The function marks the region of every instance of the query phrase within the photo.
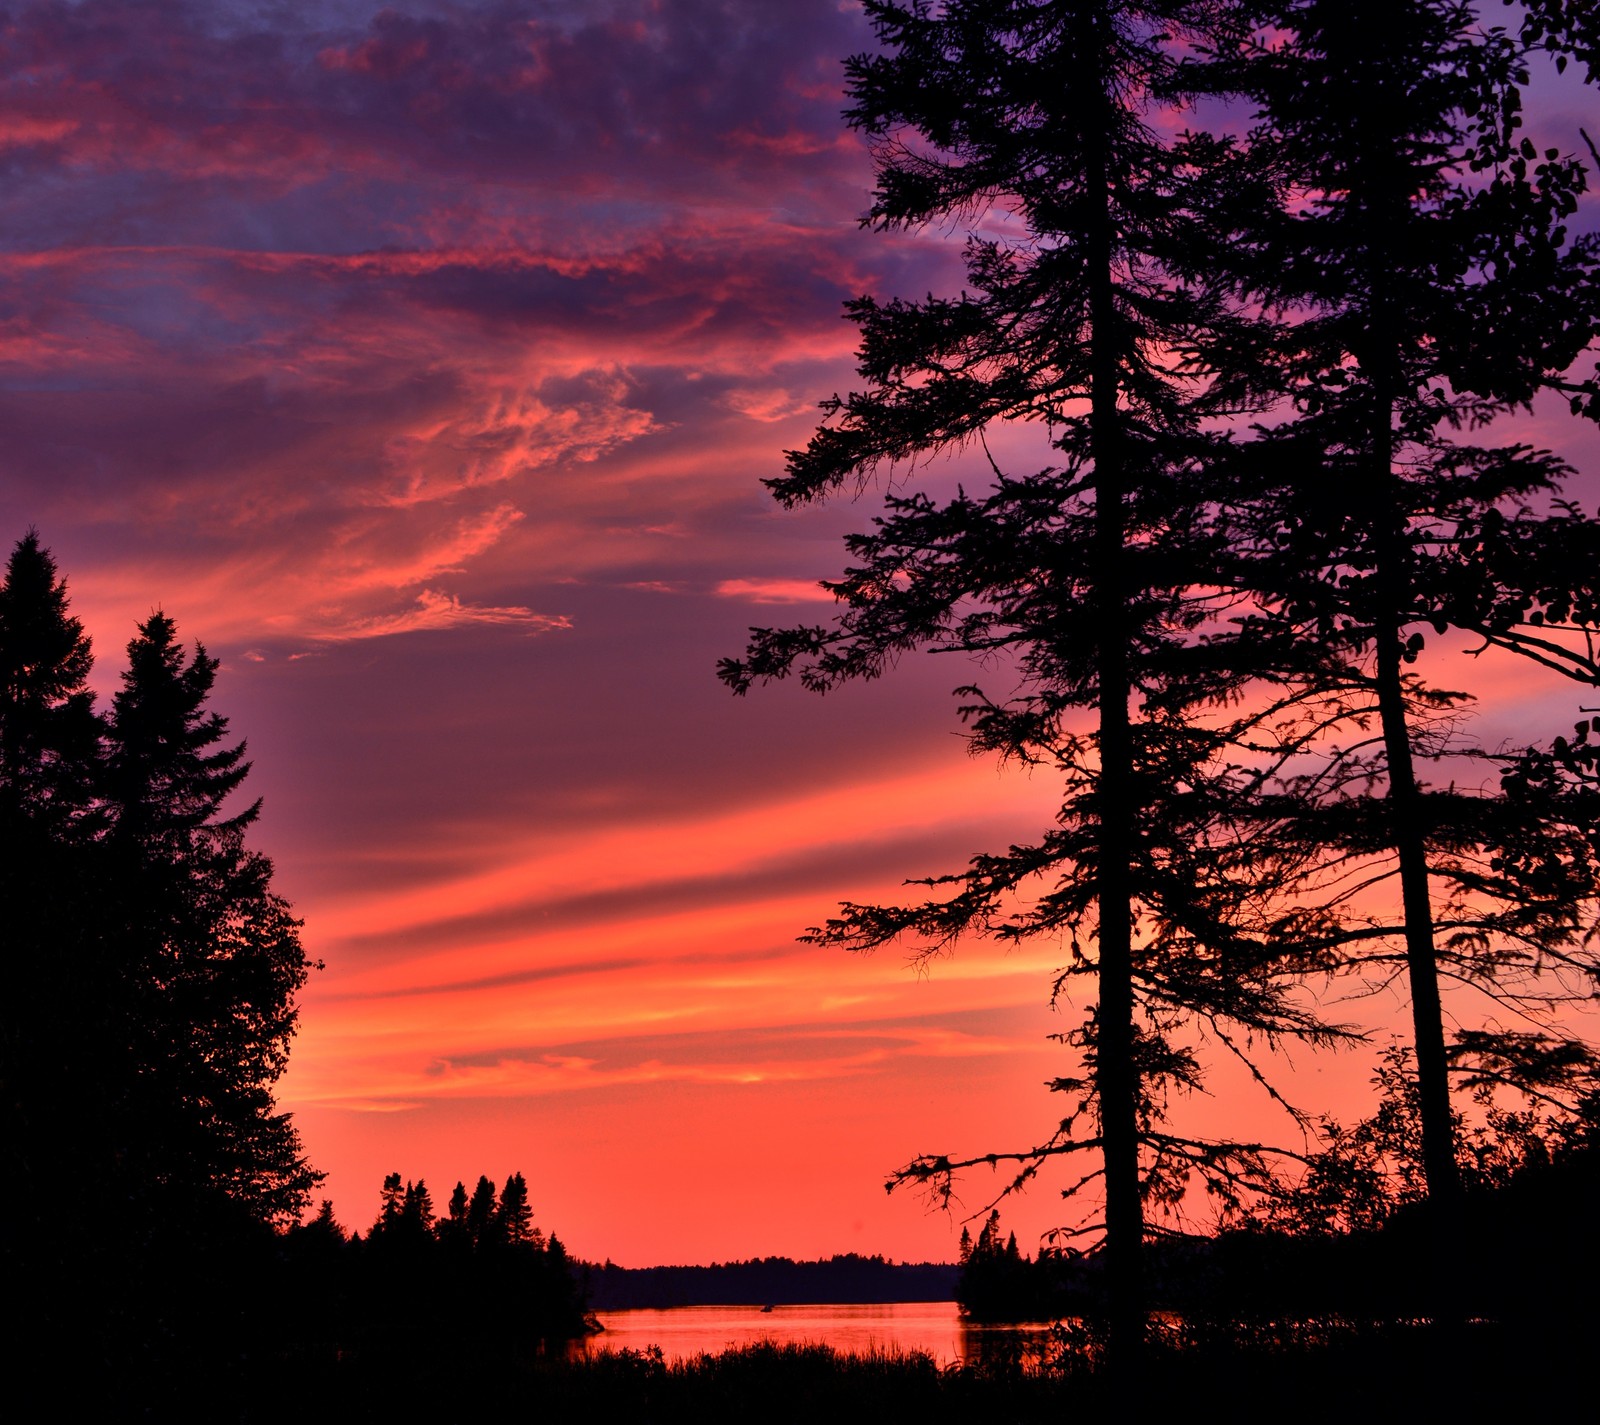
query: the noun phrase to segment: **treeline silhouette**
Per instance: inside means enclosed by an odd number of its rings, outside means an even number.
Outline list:
[[[365,1238],[344,1235],[329,1210],[298,1226],[321,1174],[307,1162],[291,1118],[273,1102],[296,1025],[295,996],[311,970],[290,905],[272,888],[272,862],[245,842],[260,803],[236,801],[251,766],[209,701],[218,665],[199,644],[185,650],[172,620],[159,610],[138,626],[110,709],[101,711],[88,684],[94,653],[50,553],[31,530],[12,549],[0,587],[0,906],[9,976],[0,1008],[0,1204],[8,1295],[25,1306],[4,1337],[7,1356],[34,1376],[115,1384],[129,1399],[158,1394],[180,1373],[198,1388],[213,1373],[233,1379],[294,1359],[388,1353],[401,1341],[500,1359],[585,1331],[584,1304],[561,1242],[535,1228],[524,1176],[457,1190],[437,1220],[424,1184],[386,1180],[379,1217]]]
[[[1268,1332],[1276,1345],[1303,1348],[1335,1332],[1428,1317],[1434,1309],[1429,1277],[1435,1248],[1417,1151],[1409,1081],[1398,1067],[1387,1078],[1379,1112],[1348,1131],[1334,1130],[1299,1181],[1218,1231],[1201,1235],[1169,1233],[1150,1245],[1150,1307],[1215,1342]],[[1576,1117],[1523,1115],[1462,1133],[1460,1236],[1451,1246],[1462,1264],[1456,1311],[1485,1327],[1566,1328],[1596,1315],[1590,1284],[1600,1276],[1600,1237],[1591,1220],[1600,1196],[1600,1095],[1590,1095]],[[975,1239],[964,1229],[955,1296],[969,1320],[988,1323],[1104,1317],[1109,1288],[1103,1255],[1045,1248],[1034,1257],[1019,1250],[1014,1233],[1003,1238],[999,1212],[993,1211]]]
[[[516,1171],[497,1190],[492,1180],[480,1175],[472,1194],[458,1181],[443,1214],[437,1216],[425,1181],[403,1182],[397,1173],[384,1178],[378,1215],[366,1233],[344,1231],[326,1200],[316,1215],[283,1236],[284,1254],[301,1281],[307,1306],[299,1315],[295,1344],[298,1352],[317,1351],[325,1358],[361,1356],[371,1364],[408,1357],[418,1351],[443,1352],[462,1363],[490,1369],[527,1359],[593,1329],[579,1278],[561,1240],[535,1226],[526,1178]],[[406,1302],[405,1312],[396,1313],[396,1301]]]
[[[896,1263],[879,1255],[866,1256],[850,1253],[808,1262],[779,1256],[714,1264],[625,1268],[609,1262],[583,1265],[581,1272],[594,1310],[609,1310],[710,1305],[786,1305],[948,1301],[955,1295],[957,1268],[947,1263]]]

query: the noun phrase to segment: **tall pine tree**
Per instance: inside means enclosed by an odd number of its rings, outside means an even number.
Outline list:
[[[289,906],[271,889],[272,863],[243,843],[260,803],[229,813],[224,806],[249,773],[243,744],[227,744],[227,720],[207,708],[218,665],[199,645],[186,657],[171,620],[159,612],[140,626],[110,719],[106,802],[111,820],[106,843],[116,881],[121,974],[138,1068],[129,1096],[129,1155],[144,1157],[148,1181],[167,1190],[222,1191],[265,1220],[297,1219],[319,1175],[306,1165],[290,1117],[276,1111],[271,1090],[284,1069],[296,1021],[295,998],[310,968]]]
[[[0,813],[15,827],[23,818],[37,826],[44,837],[59,840],[90,815],[101,733],[87,681],[92,665],[92,648],[79,620],[69,615],[66,585],[36,531],[29,531],[12,550],[0,590]]]
[[[816,938],[861,949],[910,933],[939,948],[964,931],[1068,940],[1073,958],[1060,977],[1092,975],[1099,1002],[1069,1039],[1085,1067],[1054,1082],[1076,1101],[1050,1139],[1010,1157],[1026,1181],[1046,1158],[1090,1148],[1101,1161],[1083,1180],[1104,1182],[1104,1237],[1115,1349],[1126,1356],[1142,1339],[1142,1253],[1148,1200],[1176,1205],[1194,1168],[1224,1190],[1261,1166],[1251,1150],[1179,1138],[1160,1124],[1168,1092],[1199,1084],[1187,1025],[1326,1036],[1280,994],[1278,950],[1253,931],[1259,893],[1242,879],[1271,855],[1231,834],[1235,808],[1255,776],[1237,755],[1258,714],[1238,711],[1256,670],[1236,657],[1228,634],[1237,592],[1218,585],[1226,553],[1214,522],[1219,435],[1207,350],[1229,315],[1180,276],[1196,209],[1209,202],[1215,150],[1171,142],[1161,131],[1180,95],[1180,54],[1206,34],[1220,7],[1138,0],[954,0],[943,6],[868,3],[883,52],[850,61],[851,122],[876,140],[878,190],[867,223],[892,230],[1006,212],[1014,240],[974,230],[966,245],[967,290],[955,297],[853,302],[865,390],[825,403],[830,419],[770,487],[786,506],[811,501],[944,450],[984,444],[985,429],[1007,420],[1042,426],[1057,464],[1019,477],[992,467],[987,493],[892,495],[873,532],[846,541],[857,565],[827,586],[844,605],[833,626],[755,631],[747,655],[721,669],[736,692],[795,670],[815,690],[878,675],[904,651],[925,647],[981,654],[1016,671],[1016,690],[1000,698],[963,688],[973,748],[1055,768],[1065,783],[1060,823],[1036,844],[974,859],[966,872],[928,882],[955,889],[912,907],[847,906]],[[962,1161],[931,1157],[901,1175],[944,1184]]]
[[[106,1166],[104,1075],[126,1067],[117,1052],[121,1022],[104,996],[104,942],[93,914],[100,887],[101,860],[96,840],[104,824],[96,801],[103,729],[87,682],[92,666],[91,642],[69,610],[66,583],[35,531],[29,531],[13,548],[0,589],[0,847],[0,898],[5,924],[7,979],[0,1033],[0,1104],[3,1108],[5,1215],[21,1235],[49,1233],[40,1216],[60,1176],[92,1176]]]
[[[1517,34],[1486,27],[1472,6],[1453,0],[1295,0],[1251,6],[1257,28],[1227,52],[1216,82],[1258,106],[1246,161],[1279,201],[1229,213],[1235,224],[1212,248],[1220,277],[1261,312],[1252,389],[1282,403],[1241,455],[1254,470],[1256,498],[1236,536],[1259,597],[1251,629],[1276,655],[1315,736],[1299,743],[1265,815],[1282,815],[1273,834],[1306,850],[1304,895],[1321,902],[1313,937],[1335,963],[1400,974],[1410,993],[1422,1157],[1441,1259],[1460,1250],[1451,1230],[1458,1185],[1449,1077],[1452,1057],[1465,1069],[1487,1040],[1447,1043],[1442,985],[1454,980],[1524,1010],[1558,985],[1540,972],[1565,966],[1593,978],[1581,916],[1597,890],[1592,854],[1580,827],[1543,781],[1470,742],[1458,716],[1468,696],[1422,677],[1424,651],[1452,630],[1588,683],[1600,677],[1589,636],[1600,622],[1600,526],[1559,497],[1569,467],[1553,453],[1483,434],[1486,426],[1551,389],[1592,412],[1596,388],[1579,363],[1600,328],[1600,242],[1567,233],[1586,180],[1581,162],[1553,147],[1541,151],[1519,130],[1529,48],[1581,38],[1587,20],[1545,28],[1534,14]]]
[[[186,658],[170,621],[159,613],[140,628],[108,723],[96,714],[87,684],[93,656],[50,555],[31,531],[12,552],[0,597],[0,824],[7,853],[0,865],[11,968],[0,1035],[6,1121],[7,1190],[16,1193],[17,1242],[59,1235],[81,1239],[69,1252],[99,1251],[86,1233],[127,1238],[127,1250],[200,1210],[214,1222],[297,1218],[318,1175],[306,1165],[293,1125],[272,1101],[295,1025],[294,998],[309,969],[292,912],[271,887],[271,863],[243,843],[256,807],[229,814],[224,805],[248,773],[241,745],[227,745],[225,720],[206,708],[217,666],[200,648]],[[47,1203],[60,1221],[35,1221]]]

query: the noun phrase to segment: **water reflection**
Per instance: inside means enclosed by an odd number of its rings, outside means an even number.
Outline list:
[[[1048,1325],[977,1326],[963,1321],[953,1302],[774,1306],[770,1309],[747,1306],[706,1306],[602,1312],[599,1319],[606,1330],[585,1343],[584,1354],[659,1346],[668,1362],[766,1341],[781,1344],[824,1344],[847,1354],[926,1352],[940,1365],[1034,1361],[1048,1342]]]

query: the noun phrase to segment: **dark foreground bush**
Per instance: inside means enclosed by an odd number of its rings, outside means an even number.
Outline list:
[[[1298,1422],[1403,1418],[1412,1412],[1464,1421],[1506,1418],[1586,1359],[1588,1332],[1578,1323],[1535,1333],[1504,1327],[1471,1327],[1442,1339],[1426,1328],[1325,1326],[1312,1333],[1168,1334],[1137,1369],[1111,1376],[1074,1340],[1052,1368],[940,1368],[926,1355],[843,1356],[825,1347],[761,1344],[669,1364],[656,1352],[626,1351],[573,1360],[530,1352],[515,1360],[463,1356],[450,1349],[245,1362],[228,1372],[202,1370],[170,1380],[149,1400],[117,1399],[116,1418],[225,1421],[440,1422],[615,1420],[632,1425],[749,1421],[826,1425],[861,1420],[960,1425],[1104,1418],[1239,1419],[1281,1413]]]

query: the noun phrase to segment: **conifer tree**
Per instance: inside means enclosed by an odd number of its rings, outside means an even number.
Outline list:
[[[138,1067],[129,1093],[129,1153],[145,1156],[150,1178],[171,1188],[221,1190],[266,1220],[297,1219],[319,1175],[306,1165],[290,1118],[275,1111],[271,1090],[284,1069],[296,1020],[295,997],[310,968],[288,905],[271,890],[272,863],[243,844],[259,802],[228,815],[223,805],[249,773],[243,744],[226,745],[227,721],[207,707],[218,664],[199,646],[186,658],[171,620],[157,612],[128,645],[129,666],[113,703],[107,764],[108,862],[118,890],[118,967]]]
[[[526,1181],[522,1173],[516,1172],[508,1176],[501,1190],[494,1218],[498,1241],[510,1246],[543,1245],[533,1224],[533,1214]]]
[[[468,1235],[474,1248],[481,1248],[492,1243],[495,1230],[496,1191],[495,1184],[484,1175],[480,1175],[467,1208],[466,1219]]]
[[[107,1160],[96,1148],[107,1139],[102,1071],[115,1068],[119,1027],[104,996],[103,938],[94,922],[99,864],[95,840],[103,825],[96,803],[103,729],[87,680],[92,667],[91,642],[69,610],[66,583],[32,529],[12,549],[0,589],[0,847],[0,906],[4,907],[8,976],[0,1033],[0,1101],[4,1106],[4,1180],[8,1221],[30,1222],[53,1193],[46,1184],[103,1171]]]
[[[343,1246],[347,1240],[345,1231],[335,1218],[331,1200],[322,1198],[316,1215],[308,1222],[297,1224],[300,1231],[311,1235],[330,1246]]]
[[[259,801],[226,818],[219,816],[224,803],[249,775],[244,743],[224,747],[228,720],[206,708],[219,665],[198,644],[187,663],[172,620],[159,611],[143,624],[127,649],[129,665],[113,703],[113,743],[106,788],[116,810],[114,839],[137,844],[149,861],[184,865],[218,834],[251,824],[259,812]]]
[[[369,1239],[392,1234],[400,1221],[404,1210],[405,1188],[401,1174],[397,1171],[385,1175],[380,1190],[379,1212],[369,1232]]]
[[[30,530],[12,550],[0,590],[0,812],[19,839],[10,843],[20,849],[63,836],[90,815],[95,785],[101,729],[86,682],[93,663],[91,643],[78,620],[69,614],[66,587],[48,550],[41,546],[37,532]],[[15,818],[26,818],[42,829],[23,838]]]
[[[446,1215],[438,1220],[435,1230],[440,1240],[455,1250],[461,1251],[470,1248],[471,1241],[468,1217],[469,1207],[469,1198],[463,1182],[458,1181],[451,1193],[447,1206]]]
[[[1130,0],[954,0],[941,6],[868,3],[883,52],[850,61],[851,122],[876,140],[878,188],[867,223],[891,230],[1006,211],[1015,240],[974,232],[966,244],[967,290],[957,297],[853,302],[865,390],[824,403],[829,419],[770,488],[790,507],[956,448],[978,445],[993,422],[1037,422],[1060,463],[1017,477],[998,468],[984,496],[891,495],[874,530],[846,541],[856,565],[827,586],[844,605],[834,626],[755,631],[746,656],[721,668],[736,692],[794,671],[816,691],[880,674],[904,651],[925,647],[981,654],[1017,670],[1017,690],[1001,699],[963,687],[973,748],[1056,768],[1066,783],[1060,824],[1036,844],[974,859],[966,872],[928,882],[955,889],[912,907],[849,906],[815,938],[860,949],[913,933],[937,949],[964,931],[1068,939],[1074,960],[1060,975],[1093,974],[1099,1003],[1069,1039],[1086,1069],[1052,1084],[1077,1100],[1049,1141],[1030,1150],[964,1161],[1017,1160],[1021,1182],[1047,1157],[1091,1147],[1101,1155],[1107,1261],[1115,1349],[1131,1353],[1142,1335],[1141,1261],[1147,1199],[1174,1206],[1196,1167],[1224,1190],[1260,1167],[1251,1151],[1176,1137],[1159,1125],[1168,1092],[1197,1085],[1200,1068],[1177,1031],[1193,1015],[1227,1038],[1230,1024],[1267,1035],[1329,1032],[1282,999],[1277,949],[1249,931],[1258,892],[1240,879],[1266,852],[1230,838],[1237,802],[1251,780],[1232,755],[1255,716],[1237,709],[1256,669],[1233,656],[1227,635],[1235,592],[1218,584],[1226,553],[1212,520],[1218,447],[1207,348],[1229,316],[1178,274],[1214,154],[1164,140],[1148,111],[1180,97],[1180,46],[1200,38],[1220,7]],[[944,1185],[964,1160],[922,1159],[900,1175]],[[1017,900],[1038,877],[1046,887],[1030,905]]]
[[[407,1182],[401,1216],[409,1232],[420,1237],[431,1233],[435,1219],[431,1193],[426,1187],[425,1180],[420,1179],[413,1183]]]
[[[1460,1247],[1450,1239],[1458,1176],[1449,1064],[1468,1068],[1484,1041],[1447,1042],[1440,980],[1457,980],[1526,1009],[1550,988],[1540,969],[1564,965],[1592,978],[1596,967],[1582,947],[1583,908],[1598,892],[1591,848],[1551,787],[1465,739],[1456,713],[1468,696],[1424,681],[1417,662],[1430,643],[1453,629],[1585,682],[1600,680],[1588,633],[1599,623],[1600,526],[1559,495],[1568,467],[1550,452],[1469,434],[1553,388],[1592,412],[1596,383],[1573,369],[1600,329],[1600,242],[1566,232],[1586,180],[1581,162],[1519,134],[1527,45],[1582,32],[1558,16],[1552,31],[1525,20],[1520,36],[1484,27],[1471,6],[1452,0],[1296,0],[1253,7],[1260,29],[1233,50],[1217,82],[1256,101],[1249,161],[1280,186],[1278,203],[1232,212],[1237,223],[1212,250],[1221,273],[1264,312],[1251,375],[1286,402],[1242,452],[1261,479],[1237,544],[1249,547],[1254,635],[1277,651],[1312,732],[1264,814],[1283,816],[1272,834],[1307,851],[1305,895],[1327,891],[1309,936],[1337,963],[1400,964],[1410,993],[1422,1159],[1442,1260]],[[1451,769],[1450,783],[1430,785],[1423,770],[1431,759]],[[1398,885],[1392,914],[1371,902],[1387,883]],[[1348,897],[1355,879],[1370,885],[1366,904]]]

